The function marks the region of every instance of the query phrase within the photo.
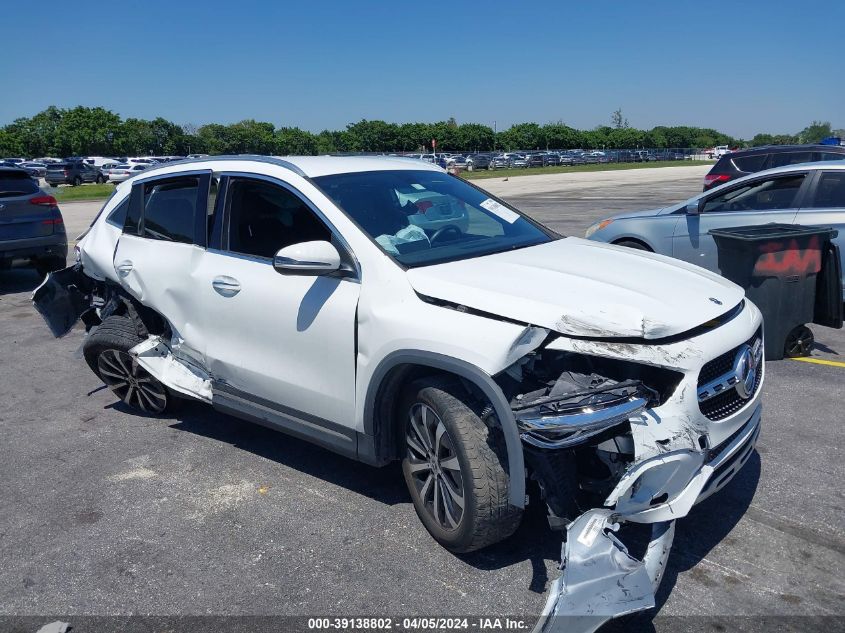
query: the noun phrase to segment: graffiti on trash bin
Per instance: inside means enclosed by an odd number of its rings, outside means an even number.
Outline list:
[[[821,246],[818,236],[812,236],[807,244],[807,248],[803,249],[799,248],[798,240],[791,239],[788,244],[784,241],[761,244],[760,249],[763,253],[757,260],[754,271],[755,275],[806,275],[819,272],[821,268]]]

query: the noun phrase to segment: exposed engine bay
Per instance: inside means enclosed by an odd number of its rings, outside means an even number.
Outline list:
[[[566,531],[561,554],[561,577],[554,582],[537,631],[593,631],[609,619],[651,607],[672,545],[675,518],[683,517],[697,500],[708,475],[702,443],[684,450],[670,450],[656,456],[638,449],[632,426],[640,427],[657,417],[654,410],[665,404],[680,391],[685,374],[668,368],[548,348],[542,345],[495,376],[509,402],[519,430],[529,477],[536,483],[552,529]],[[637,557],[630,553],[618,530],[624,525],[650,524],[648,543]],[[727,455],[753,443],[758,423],[754,419],[722,454]]]
[[[573,518],[581,508],[589,506],[590,497],[596,503],[608,495],[636,458],[629,420],[651,407],[658,406],[676,389],[683,375],[666,369],[553,350],[541,349],[525,356],[502,372],[497,379],[509,401],[517,423],[531,477],[537,481],[550,511],[550,522],[560,529],[565,518]]]

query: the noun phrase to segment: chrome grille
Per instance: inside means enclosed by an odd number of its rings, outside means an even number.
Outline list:
[[[760,329],[747,342],[721,355],[705,364],[700,372],[698,382],[699,406],[701,411],[707,418],[715,421],[723,419],[735,413],[747,405],[756,393],[762,380],[763,366],[762,336]],[[741,395],[743,388],[736,374],[739,366],[741,353],[750,348],[757,351],[753,367],[754,375],[753,384],[744,385],[748,392],[747,397]]]

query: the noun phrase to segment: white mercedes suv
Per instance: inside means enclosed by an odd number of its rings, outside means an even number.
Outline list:
[[[436,540],[457,553],[481,548],[513,534],[527,500],[526,480],[535,479],[553,525],[567,528],[563,572],[547,604],[547,615],[586,612],[610,617],[650,606],[672,541],[674,523],[696,503],[725,485],[750,457],[759,431],[763,373],[761,315],[737,286],[708,271],[667,257],[555,234],[499,199],[435,166],[417,160],[363,157],[206,157],[154,167],[119,185],[78,245],[78,263],[45,279],[32,298],[56,337],[68,333],[80,317],[87,330],[83,351],[89,367],[127,404],[146,414],[163,414],[177,399],[196,399],[235,416],[281,430],[374,466],[399,460],[418,517]],[[642,561],[632,559],[612,532],[617,523],[652,524],[652,541]]]

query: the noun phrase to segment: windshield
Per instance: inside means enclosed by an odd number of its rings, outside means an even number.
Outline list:
[[[440,263],[515,249],[551,241],[552,235],[510,207],[495,200],[459,178],[435,171],[396,170],[352,173],[317,177],[313,179],[317,186],[357,223],[384,251],[402,264],[411,267]]]

